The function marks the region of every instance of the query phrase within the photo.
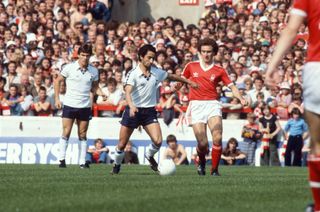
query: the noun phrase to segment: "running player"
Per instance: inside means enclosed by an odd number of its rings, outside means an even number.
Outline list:
[[[152,169],[157,172],[158,170],[158,165],[153,156],[159,151],[162,143],[162,136],[160,126],[157,119],[157,113],[155,109],[156,103],[156,94],[159,83],[167,78],[174,81],[177,81],[189,84],[193,88],[197,88],[198,84],[174,74],[171,74],[152,65],[155,57],[156,49],[150,45],[145,45],[139,49],[138,55],[139,57],[139,63],[136,68],[129,72],[127,75],[125,83],[125,94],[128,105],[125,109],[122,119],[119,140],[117,147],[116,146],[115,162],[111,174],[117,174],[120,172],[120,168],[124,155],[124,149],[129,140],[132,133],[133,133],[134,129],[141,125],[150,137],[152,142],[149,147],[148,151],[146,152],[145,157],[149,162]]]
[[[320,129],[320,95],[319,91],[320,73],[320,42],[319,38],[320,34],[320,0],[295,0],[293,6],[288,24],[282,32],[277,44],[276,49],[268,66],[266,77],[266,82],[270,87],[274,87],[277,85],[279,77],[278,76],[277,68],[285,53],[288,51],[296,37],[298,29],[306,18],[309,31],[309,36],[307,58],[306,63],[303,69],[303,90],[305,112],[304,112],[309,128],[311,140],[311,151],[308,157],[309,177],[309,181],[315,203],[314,206],[314,211],[320,211]]]
[[[200,60],[195,62],[191,62],[187,64],[183,72],[183,76],[199,84],[199,89],[195,89],[191,88],[189,96],[190,102],[186,113],[188,122],[192,127],[198,144],[197,147],[197,152],[199,157],[198,174],[201,175],[206,175],[205,168],[206,161],[205,156],[209,151],[207,133],[207,124],[213,139],[212,152],[212,160],[211,175],[219,176],[218,167],[222,151],[222,117],[221,106],[216,89],[217,85],[221,81],[231,89],[234,96],[240,100],[241,104],[246,104],[246,102],[239,92],[237,88],[229,78],[226,70],[219,66],[214,64],[213,58],[216,54],[218,50],[218,46],[214,40],[207,38],[199,41],[198,49],[200,54]]]

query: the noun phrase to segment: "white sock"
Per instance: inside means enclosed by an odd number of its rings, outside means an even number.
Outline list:
[[[81,165],[85,164],[85,160],[87,149],[87,140],[79,140],[80,144],[80,149],[79,164]]]
[[[59,160],[65,160],[66,154],[66,150],[68,145],[68,141],[65,137],[61,137],[59,140]]]
[[[152,157],[159,151],[160,147],[159,147],[152,143],[152,144],[149,145],[149,149],[147,150],[146,155],[148,158]]]
[[[115,149],[115,163],[116,165],[120,165],[122,163],[124,156],[124,151],[122,151],[118,150],[117,146]]]

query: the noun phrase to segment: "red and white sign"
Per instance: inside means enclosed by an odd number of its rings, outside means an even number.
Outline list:
[[[179,5],[194,6],[199,5],[199,0],[179,0]]]

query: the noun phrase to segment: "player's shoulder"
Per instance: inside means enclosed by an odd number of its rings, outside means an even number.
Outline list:
[[[88,70],[93,73],[96,74],[98,74],[99,70],[98,72],[98,69],[90,64],[88,66]]]
[[[226,72],[226,71],[222,66],[218,64],[214,64],[213,68],[217,70]]]
[[[196,61],[191,61],[186,64],[186,68],[188,66],[200,66],[200,61],[198,60]]]
[[[61,66],[61,69],[67,69],[72,68],[77,65],[76,62],[77,61],[72,61],[74,62],[65,63],[65,64]]]

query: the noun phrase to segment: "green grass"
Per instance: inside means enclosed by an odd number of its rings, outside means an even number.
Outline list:
[[[195,211],[199,212],[210,211],[232,211],[285,212],[303,211],[306,204],[310,202],[311,196],[307,181],[307,168],[277,168],[265,167],[261,168],[247,167],[220,167],[222,177],[213,177],[208,175],[203,177],[197,175],[194,166],[179,167],[175,176],[164,177],[156,175],[146,166],[123,166],[121,174],[117,176],[110,176],[111,166],[101,165],[91,166],[90,170],[83,170],[75,166],[70,166],[66,169],[60,169],[52,165],[0,165],[0,211],[84,211],[88,212],[97,211],[137,212],[146,211],[154,212],[179,211]]]

